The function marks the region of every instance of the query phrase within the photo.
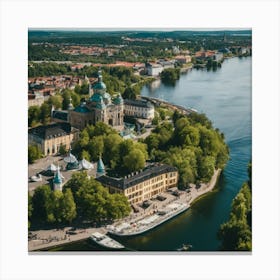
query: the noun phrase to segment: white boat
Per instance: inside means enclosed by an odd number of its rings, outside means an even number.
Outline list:
[[[177,202],[173,202],[165,207],[164,209],[159,209],[158,213],[156,213],[150,216],[129,224],[127,223],[122,223],[118,225],[112,226],[113,225],[107,226],[108,232],[113,235],[118,236],[129,236],[138,235],[146,232],[156,227],[178,215],[185,211],[189,208],[189,204],[181,203]]]
[[[29,178],[31,182],[38,182],[42,181],[42,178],[40,174],[35,174],[37,175],[32,176]]]
[[[109,237],[105,234],[102,234],[98,232],[94,232],[90,237],[94,242],[103,247],[110,249],[124,249],[125,247],[121,244],[113,239]]]
[[[177,251],[187,251],[191,249],[192,247],[192,245],[190,244],[183,244],[181,248],[177,249]]]

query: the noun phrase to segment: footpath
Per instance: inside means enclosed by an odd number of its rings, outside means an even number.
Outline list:
[[[46,249],[52,247],[83,240],[88,239],[90,235],[94,232],[106,233],[107,231],[105,225],[100,227],[78,228],[66,227],[62,229],[55,229],[45,230],[31,231],[30,235],[34,236],[28,241],[28,250],[29,252]],[[152,200],[151,205],[145,209],[139,207],[139,213],[131,213],[129,217],[116,221],[112,226],[116,226],[119,224],[124,222],[129,223],[134,223],[144,218],[154,214],[154,209],[161,209],[165,207],[169,204],[175,201],[182,202],[186,202],[190,205],[199,197],[213,190],[216,184],[220,174],[222,170],[218,169],[214,173],[209,183],[201,184],[199,187],[194,184],[190,184],[190,188],[186,191],[178,191],[179,196],[174,196],[173,194],[167,191],[161,195],[167,198],[163,202],[156,199]]]

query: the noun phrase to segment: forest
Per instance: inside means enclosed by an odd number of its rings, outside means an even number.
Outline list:
[[[232,202],[230,215],[229,220],[221,225],[218,233],[218,237],[221,241],[221,245],[220,249],[224,251],[252,251],[252,181],[252,166],[251,161],[248,165],[248,174],[249,178],[248,181],[243,184],[240,190]]]

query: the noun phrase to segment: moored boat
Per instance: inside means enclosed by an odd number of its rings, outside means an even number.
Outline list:
[[[110,249],[124,249],[125,247],[121,244],[115,240],[109,237],[105,234],[100,233],[98,232],[94,232],[90,237],[94,242],[103,247]]]
[[[165,207],[164,209],[159,209],[158,212],[152,215],[131,223],[124,222],[120,224],[113,226],[111,225],[107,227],[108,233],[113,235],[120,236],[129,236],[138,235],[146,232],[156,227],[178,215],[185,211],[189,208],[189,205],[185,203],[173,202]]]
[[[183,244],[181,248],[177,249],[177,251],[187,251],[191,249],[192,247],[192,245],[190,244]]]

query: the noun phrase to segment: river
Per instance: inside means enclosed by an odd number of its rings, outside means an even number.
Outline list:
[[[214,126],[224,133],[226,141],[230,149],[230,159],[220,179],[214,192],[208,194],[195,203],[188,211],[159,227],[141,236],[118,239],[128,248],[139,251],[173,251],[182,246],[183,243],[192,244],[192,251],[217,251],[219,247],[219,241],[216,235],[220,225],[228,219],[232,200],[239,190],[243,182],[247,180],[247,165],[252,156],[251,105],[251,69],[252,61],[250,56],[246,58],[232,58],[224,61],[221,68],[216,71],[198,70],[193,69],[181,75],[180,80],[176,82],[175,86],[168,86],[161,84],[145,86],[140,93],[144,96],[155,97],[205,113],[211,120]],[[83,241],[57,248],[56,250],[90,251],[99,250],[88,241]]]

